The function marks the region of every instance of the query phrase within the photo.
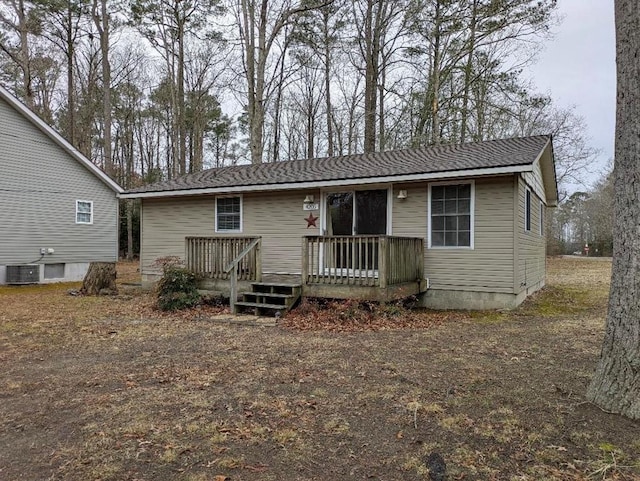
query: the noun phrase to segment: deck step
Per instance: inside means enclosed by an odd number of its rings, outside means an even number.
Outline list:
[[[272,282],[266,283],[260,282],[252,283],[252,292],[242,292],[242,300],[235,303],[236,309],[240,312],[245,312],[250,310],[257,315],[275,315],[282,314],[290,310],[300,298],[302,289],[301,284],[279,283]]]
[[[278,298],[284,298],[293,297],[293,295],[291,294],[270,293],[266,292],[242,292],[241,295],[260,296]]]
[[[244,307],[261,308],[275,310],[285,310],[288,306],[282,305],[262,303],[243,301],[236,302],[236,306]]]
[[[301,287],[301,283],[287,283],[267,282],[252,282],[251,285],[254,286],[259,286],[290,287]]]

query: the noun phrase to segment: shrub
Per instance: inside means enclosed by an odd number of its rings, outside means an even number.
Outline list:
[[[158,308],[164,311],[178,310],[193,307],[200,303],[201,297],[197,290],[195,274],[180,266],[173,264],[165,264],[163,268],[163,275],[158,284],[158,295],[157,304]]]

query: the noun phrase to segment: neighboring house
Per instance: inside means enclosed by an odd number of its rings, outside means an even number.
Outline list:
[[[302,295],[345,298],[353,297],[386,300],[419,293],[423,305],[435,308],[513,308],[544,284],[546,233],[544,225],[545,207],[557,205],[557,189],[551,136],[536,136],[417,149],[220,168],[193,174],[126,192],[122,197],[142,199],[141,271],[145,282],[156,280],[161,271],[156,259],[177,255],[186,261],[189,267],[210,280],[225,281],[225,266],[253,239],[260,239],[237,273],[241,278],[258,280],[284,274],[301,285]]]
[[[113,262],[117,260],[118,246],[118,193],[122,192],[120,187],[50,127],[6,90],[0,86],[0,283],[77,281],[83,278],[91,261]]]

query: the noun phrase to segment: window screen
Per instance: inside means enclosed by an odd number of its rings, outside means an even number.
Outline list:
[[[221,198],[217,198],[216,211],[217,218],[216,223],[217,227],[217,231],[241,231],[241,201],[240,197],[223,197]]]
[[[93,221],[92,215],[93,215],[93,201],[85,201],[77,200],[76,203],[76,223],[83,224],[91,224]]]
[[[431,245],[437,247],[471,247],[471,184],[458,184],[456,185],[437,185],[431,187]]]

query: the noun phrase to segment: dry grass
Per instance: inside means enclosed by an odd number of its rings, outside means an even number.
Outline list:
[[[195,309],[177,316],[158,314],[149,295],[130,288],[114,298],[69,297],[66,285],[0,289],[0,443],[0,479],[103,480],[223,480],[428,479],[426,457],[434,450],[444,455],[451,479],[526,480],[639,479],[639,423],[606,414],[584,402],[583,396],[600,347],[610,264],[586,260],[550,259],[548,288],[515,312],[453,313],[446,317],[422,312],[406,327],[396,322],[394,329],[374,318],[378,331],[349,332],[299,331],[294,324],[286,328],[243,327],[212,322],[213,308]],[[135,265],[124,265],[121,280],[136,282]]]

